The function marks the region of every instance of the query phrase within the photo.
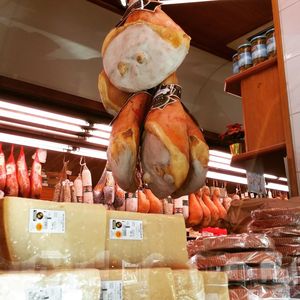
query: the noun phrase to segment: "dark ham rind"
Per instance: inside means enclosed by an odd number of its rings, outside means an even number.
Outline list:
[[[278,216],[283,216],[281,215],[288,216],[295,215],[300,216],[300,207],[295,207],[293,208],[279,208],[261,209],[255,210],[251,212],[251,215],[252,219],[257,220],[267,219],[270,218]]]
[[[36,199],[40,199],[42,190],[42,183],[41,168],[42,170],[41,164],[38,157],[38,151],[36,151],[36,154],[32,165],[30,178],[31,192],[30,194],[31,198]]]
[[[0,190],[4,191],[6,183],[6,170],[5,157],[4,153],[2,149],[2,143],[0,143]]]
[[[290,298],[290,294],[288,286],[284,285],[254,285],[256,286],[251,286],[243,287],[245,286],[230,287],[229,292],[230,300],[244,300],[255,299],[258,297],[264,299],[271,298],[284,299],[288,299]]]
[[[11,148],[11,152],[6,164],[6,184],[5,191],[4,191],[6,196],[18,196],[19,189],[18,184],[16,170],[16,165],[13,154],[14,149],[14,145],[12,145]]]
[[[17,162],[17,176],[19,187],[19,196],[27,198],[30,196],[30,180],[28,175],[28,171],[25,157],[24,150],[23,146],[22,145],[20,152]]]
[[[231,283],[240,282],[250,282],[273,283],[281,283],[288,284],[290,281],[289,273],[286,269],[278,268],[247,268],[243,269],[231,270],[225,271],[228,277],[228,281]]]
[[[258,251],[251,252],[228,253],[212,256],[208,256],[196,255],[195,262],[198,268],[199,269],[204,270],[209,268],[218,267],[222,267],[238,265],[261,265],[265,264],[270,265],[276,265],[280,266],[282,261],[282,256],[280,252]]]

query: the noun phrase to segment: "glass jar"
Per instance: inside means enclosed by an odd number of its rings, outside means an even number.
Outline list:
[[[233,68],[233,74],[235,74],[239,73],[239,64],[238,53],[237,53],[232,56]]]
[[[251,40],[251,45],[252,61],[253,65],[257,65],[257,64],[266,60],[268,56],[267,53],[266,40],[266,36],[264,35],[259,35],[261,36],[257,36],[252,39]]]
[[[238,57],[239,71],[242,71],[247,69],[251,67],[252,65],[251,48],[251,44],[247,43],[243,44],[238,47]]]
[[[275,32],[273,27],[266,32],[266,37],[267,53],[268,57],[274,57],[276,54],[276,47]]]

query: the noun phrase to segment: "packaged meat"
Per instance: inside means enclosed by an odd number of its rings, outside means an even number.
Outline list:
[[[5,157],[4,153],[2,149],[2,143],[0,143],[0,190],[4,191],[6,184],[6,168]]]
[[[201,270],[205,270],[211,268],[222,268],[230,266],[242,265],[246,266],[247,265],[255,266],[268,265],[275,265],[280,266],[282,261],[282,254],[276,251],[270,252],[272,251],[249,251],[251,252],[245,251],[247,252],[229,253],[225,253],[214,255],[205,255],[197,254],[193,260],[198,268]]]
[[[107,153],[108,159],[108,163],[110,166],[114,177],[119,186],[125,191],[130,192],[135,192],[140,184],[137,171],[139,145],[140,141],[141,129],[151,97],[149,93],[143,92],[139,92],[130,97],[122,109],[112,123],[112,131],[110,137]]]
[[[279,267],[268,268],[262,267],[264,268],[246,268],[230,270],[225,271],[228,277],[229,283],[244,282],[254,282],[269,283],[278,284],[276,283],[289,284],[290,280],[289,274],[287,270]]]
[[[187,133],[186,114],[180,100],[181,94],[181,87],[176,84],[161,84],[153,99],[150,111],[148,113],[145,121],[141,155],[143,173],[143,180],[149,187],[156,197],[163,199],[170,195],[180,188],[185,181],[187,177],[189,169],[189,142]]]
[[[187,242],[187,248],[189,256],[189,257],[193,257],[195,254],[200,253],[205,251],[203,240],[205,238],[197,238],[196,240],[192,240]]]
[[[4,192],[5,192],[5,195],[10,196],[18,196],[19,190],[17,177],[15,160],[13,155],[14,149],[14,145],[12,145],[11,148],[11,152],[9,157],[6,163],[6,184]]]
[[[83,194],[83,202],[86,203],[92,204],[93,202],[93,197],[92,184],[92,180],[91,173],[86,164],[84,164],[81,176],[82,176]]]
[[[244,251],[247,249],[273,249],[275,248],[273,240],[266,235],[262,234],[248,234],[234,234],[212,237],[208,237],[203,239],[203,243],[205,251],[217,251],[224,250],[234,252],[232,251],[238,252],[242,249]]]
[[[283,300],[286,299],[286,300],[290,299],[290,291],[288,286],[287,285],[279,284],[270,285],[262,284],[254,284],[256,285],[238,286],[231,286],[229,290],[230,298],[230,300],[248,300],[269,299],[274,298]]]
[[[133,6],[130,14],[128,11],[119,26],[110,31],[103,42],[102,49],[103,64],[105,72],[113,85],[121,90],[129,92],[135,92],[149,89],[158,85],[179,67],[189,50],[190,38],[171,18],[162,11],[158,2],[153,10],[149,9],[141,2],[136,2],[139,7]]]
[[[31,170],[30,179],[30,186],[31,184],[30,193],[30,197],[34,199],[40,199],[41,194],[42,190],[42,175],[41,177],[42,167],[40,161],[39,162],[38,152],[36,151],[35,159],[34,159]]]
[[[300,214],[298,215],[283,215],[271,217],[264,219],[260,219],[258,220],[254,219],[249,225],[249,229],[255,231],[260,229],[276,227],[291,226],[299,226],[300,224]]]
[[[300,244],[297,244],[293,245],[286,245],[276,246],[276,249],[284,255],[282,256],[300,256]]]
[[[17,175],[19,187],[19,194],[21,197],[25,197],[28,198],[30,194],[30,178],[29,178],[27,166],[24,152],[24,148],[25,147],[21,146],[20,153],[17,162]]]
[[[272,218],[278,216],[292,216],[296,215],[300,216],[300,207],[293,207],[291,208],[284,207],[280,208],[275,208],[259,209],[252,211],[251,214],[252,219],[257,220],[262,220]]]

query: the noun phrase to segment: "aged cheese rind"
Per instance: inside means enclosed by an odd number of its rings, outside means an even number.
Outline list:
[[[83,270],[66,270],[42,272],[29,271],[29,272],[24,271],[20,272],[6,272],[0,273],[0,300],[28,300],[30,294],[32,297],[32,293],[37,292],[36,296],[41,296],[37,290],[48,292],[54,289],[61,296],[59,299],[64,300],[72,299],[73,300],[99,300],[100,298],[101,285],[100,272],[95,269],[87,269]],[[50,298],[51,299],[57,299],[59,298]]]
[[[101,270],[100,273],[102,282],[107,281],[122,281],[123,289],[123,300],[173,300],[177,299],[175,295],[175,289],[172,271],[170,268],[157,268],[147,269],[136,268],[132,269]]]
[[[115,211],[107,211],[107,231],[106,248],[108,255],[108,268],[120,268],[128,266],[143,267],[170,267],[176,269],[187,268],[188,256],[186,246],[186,233],[184,220],[183,216],[178,215],[174,216],[149,214]],[[110,239],[110,219],[132,220],[142,220],[143,230],[143,239],[139,240]]]
[[[203,278],[205,289],[205,297],[210,298],[208,297],[220,300],[230,300],[229,296],[228,281],[227,273],[223,272],[203,271],[199,271],[199,276]]]
[[[105,208],[101,205],[95,205],[71,203],[60,203],[47,201],[13,197],[5,197],[0,203],[1,210],[3,221],[3,225],[0,229],[1,234],[0,255],[6,259],[10,269],[25,269],[38,267],[51,268],[74,268],[78,267],[83,268],[103,268],[105,259],[105,245],[106,213]],[[65,233],[33,233],[29,232],[29,213],[30,209],[37,209],[65,211]]]
[[[204,284],[202,276],[199,276],[198,271],[197,269],[191,269],[189,270],[174,270],[172,271],[174,280],[175,287],[176,299],[188,300],[192,300],[205,299],[204,286]]]

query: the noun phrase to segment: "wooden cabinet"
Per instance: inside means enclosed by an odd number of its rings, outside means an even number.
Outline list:
[[[281,103],[279,85],[279,78],[276,58],[272,58],[248,69],[225,80],[225,91],[241,98],[243,109],[243,114],[245,134],[245,144],[246,152],[233,158],[233,165],[241,167],[249,168],[249,160],[252,164],[251,169],[256,169],[263,170],[265,173],[272,172],[276,174],[285,175],[285,170],[283,158],[285,155],[285,138],[282,114],[281,109]]]

